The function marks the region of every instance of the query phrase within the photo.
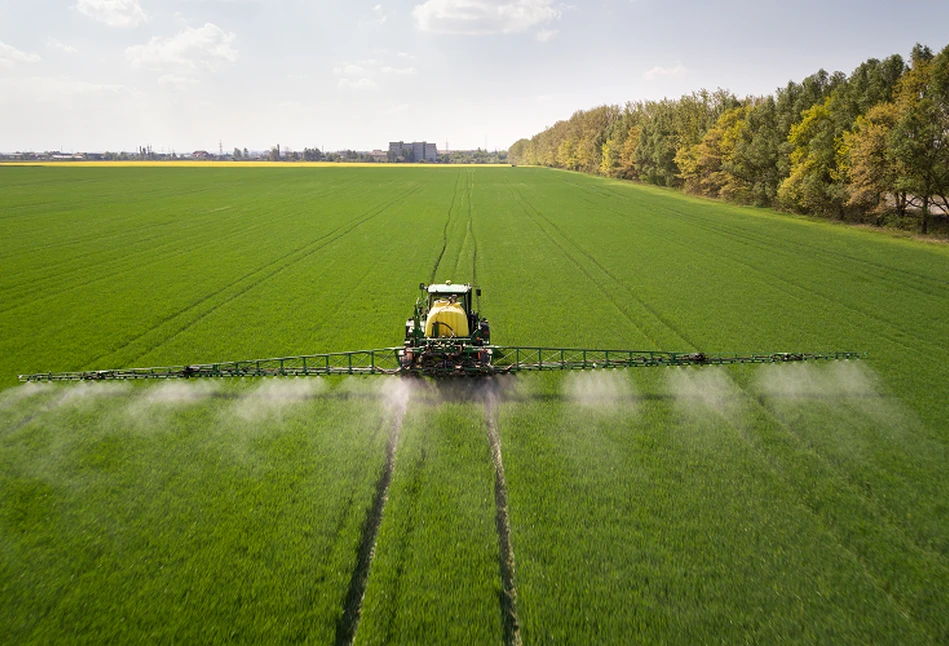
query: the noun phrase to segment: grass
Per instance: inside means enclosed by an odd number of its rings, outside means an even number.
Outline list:
[[[294,381],[229,384],[208,389],[199,384],[162,384],[145,388],[94,386],[48,388],[0,410],[4,434],[0,436],[2,545],[0,596],[4,598],[0,637],[5,643],[120,642],[146,638],[159,641],[331,641],[355,559],[355,549],[381,463],[385,438],[380,407],[367,406],[366,400],[319,397],[321,382],[306,384]]]
[[[494,527],[493,473],[485,433],[483,408],[473,403],[442,401],[437,392],[418,396],[413,412],[403,425],[390,499],[385,511],[363,605],[364,618],[357,634],[360,643],[497,643],[501,641],[498,600],[501,585],[498,567],[498,543]]]
[[[204,639],[332,641],[338,630],[370,509],[383,471],[391,412],[376,381],[320,380],[313,391],[258,392],[259,382],[221,383],[206,392],[163,399],[161,386],[32,388],[15,385],[17,372],[186,363],[397,345],[420,280],[477,281],[496,343],[709,351],[867,350],[873,358],[861,366],[783,366],[520,377],[503,392],[498,417],[507,485],[521,635],[526,643],[763,641],[940,643],[949,639],[948,398],[949,248],[696,199],[657,189],[534,168],[286,168],[283,173],[245,167],[0,167],[0,491],[0,640],[7,642]],[[365,593],[357,641],[503,641],[493,469],[482,402],[427,394],[408,405]]]

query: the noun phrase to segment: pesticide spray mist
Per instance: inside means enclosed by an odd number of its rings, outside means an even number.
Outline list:
[[[772,403],[784,406],[801,405],[809,401],[813,403],[823,402],[845,407],[855,415],[867,418],[880,425],[895,428],[908,423],[908,414],[896,401],[885,394],[885,389],[869,366],[861,362],[840,361],[825,365],[799,364],[775,364],[761,367],[754,385],[755,392]]]
[[[416,389],[416,385],[413,380],[395,377],[390,377],[383,380],[380,392],[387,413],[393,416],[393,424],[400,425],[406,411]]]
[[[126,416],[133,426],[141,430],[148,429],[160,429],[165,423],[165,416],[177,410],[197,404],[216,394],[219,390],[218,383],[211,381],[181,381],[173,380],[142,388],[135,399],[131,401],[125,411]]]
[[[865,367],[853,362],[836,362],[825,366],[810,365],[802,363],[792,364],[774,364],[763,366],[758,373],[755,388],[759,394],[768,397],[791,399],[824,399],[850,397],[878,397],[879,387],[876,377]]]
[[[60,406],[75,406],[84,407],[101,398],[127,396],[132,390],[131,384],[127,382],[110,382],[104,383],[80,382],[79,384],[67,386],[63,391],[57,403]]]
[[[563,380],[563,395],[567,401],[583,409],[585,413],[593,413],[608,415],[623,409],[629,412],[635,404],[635,391],[625,371],[600,371],[584,372],[569,372]]]
[[[164,382],[143,392],[139,402],[146,406],[168,406],[172,407],[197,403],[215,394],[219,389],[216,382],[204,380],[206,381],[172,381]]]
[[[666,376],[667,388],[677,407],[692,420],[707,417],[710,412],[736,423],[740,422],[742,415],[741,394],[737,386],[721,368],[703,367],[701,368],[671,368]]]
[[[32,397],[49,393],[56,387],[49,383],[40,383],[30,382],[20,386],[0,392],[0,410],[12,407],[24,400]]]
[[[238,417],[246,421],[258,421],[272,417],[280,418],[287,409],[300,404],[318,395],[328,389],[325,381],[319,378],[299,378],[293,379],[273,378],[264,380],[253,390],[236,402],[233,408],[233,413]]]

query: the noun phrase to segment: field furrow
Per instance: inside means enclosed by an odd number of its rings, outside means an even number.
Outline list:
[[[450,387],[413,393],[403,425],[395,470],[364,599],[362,617],[356,638],[359,643],[397,643],[442,642],[499,643],[503,635],[499,609],[498,539],[494,527],[493,468],[484,425],[483,403],[469,400],[467,392],[453,392]]]
[[[166,271],[169,265],[190,266],[214,256],[222,262],[235,262],[232,250],[250,247],[268,231],[275,227],[291,229],[300,224],[300,213],[286,206],[293,202],[285,197],[283,203],[276,201],[271,203],[276,213],[266,218],[249,218],[246,207],[225,218],[220,217],[216,212],[205,217],[181,218],[179,214],[153,226],[161,231],[150,237],[142,237],[142,227],[123,226],[126,236],[115,241],[101,236],[96,239],[98,250],[85,253],[42,252],[43,260],[37,262],[36,279],[18,282],[6,292],[10,297],[2,311],[12,310],[21,305],[43,299],[52,299],[62,294],[110,280],[117,274],[143,270]],[[31,265],[31,259],[3,258],[0,262],[16,265]],[[93,246],[86,241],[73,241],[77,249]]]
[[[183,333],[219,308],[242,297],[246,293],[343,238],[388,209],[419,188],[418,183],[398,195],[367,211],[352,221],[338,226],[326,234],[298,246],[291,251],[256,266],[252,269],[241,274],[230,282],[212,291],[200,294],[194,301],[173,309],[152,323],[150,328],[109,348],[107,352],[89,358],[79,367],[90,369],[102,366],[112,361],[135,363],[153,349]]]
[[[560,404],[502,404],[501,426],[504,436],[513,533],[517,543],[519,608],[526,642],[568,639],[571,634],[597,634],[606,641],[693,641],[711,633],[723,641],[787,639],[855,641],[862,636],[885,640],[906,632],[928,641],[933,636],[918,623],[904,618],[899,607],[819,515],[813,513],[760,455],[746,447],[729,421],[678,377],[666,385],[667,374],[626,385],[624,378],[599,384],[599,392],[582,386],[598,377],[568,375],[560,385],[550,379],[536,385],[544,396],[564,392]],[[863,603],[873,603],[875,616],[839,623],[835,617],[851,613]],[[820,571],[815,588],[800,584]],[[766,620],[754,610],[764,605],[772,609]],[[841,584],[849,591],[846,595],[827,594]],[[582,603],[584,612],[563,612]]]
[[[800,501],[856,560],[861,563],[877,586],[890,597],[903,614],[916,620],[934,639],[949,634],[949,624],[941,610],[949,601],[949,564],[943,537],[921,535],[919,529],[906,525],[906,509],[892,509],[881,505],[879,497],[900,500],[920,485],[901,480],[898,465],[888,464],[889,482],[880,482],[879,477],[871,472],[860,473],[861,464],[842,464],[841,457],[827,446],[846,438],[850,450],[863,452],[862,459],[869,460],[867,448],[856,446],[860,434],[868,438],[880,433],[862,412],[884,396],[869,388],[859,392],[835,391],[832,386],[817,396],[796,398],[789,404],[780,401],[787,398],[780,393],[756,394],[754,382],[745,384],[729,379],[720,383],[719,397],[727,397],[730,389],[744,408],[741,415],[733,415],[730,424],[771,469],[772,473],[800,496]],[[931,483],[920,499],[938,500],[949,494],[942,483]],[[811,438],[815,422],[824,422],[824,443],[816,442]],[[758,368],[773,375],[798,372],[795,368]],[[882,552],[875,547],[884,544],[892,547]],[[891,453],[881,446],[876,451]],[[918,499],[912,508],[920,509]],[[798,414],[792,418],[787,414],[792,411]]]
[[[0,504],[0,608],[0,638],[5,643],[46,643],[94,640],[125,642],[143,637],[171,641],[233,640],[246,641],[332,641],[354,565],[361,526],[370,508],[376,474],[382,469],[385,451],[384,412],[378,399],[323,397],[322,381],[268,381],[225,385],[172,383],[122,389],[101,384],[61,387],[26,398],[0,411],[0,425],[24,407],[40,404],[45,412],[0,437],[0,485],[5,493]]]
[[[811,259],[822,259],[827,265],[844,270],[858,276],[871,276],[874,281],[891,282],[895,287],[917,291],[921,295],[937,295],[949,285],[949,278],[889,263],[874,254],[861,255],[856,253],[854,247],[847,245],[846,239],[854,233],[843,229],[840,237],[807,236],[793,235],[782,237],[780,246],[775,248],[773,234],[769,235],[764,228],[743,227],[731,218],[710,218],[704,213],[698,214],[693,210],[671,207],[667,203],[665,210],[701,229],[756,246],[769,248],[779,255],[790,258],[805,256]],[[605,189],[601,194],[614,198],[623,198],[624,194]],[[740,207],[728,206],[729,211],[740,212]],[[590,205],[601,207],[601,202]]]
[[[628,321],[643,330],[645,324],[642,317],[637,317],[629,311],[629,301],[619,299],[604,283],[613,283],[615,288],[619,288],[629,294],[629,290],[609,274],[602,265],[581,261],[579,256],[585,256],[583,250],[573,245],[561,235],[552,232],[548,221],[512,188],[516,199],[525,214],[562,254],[581,271]],[[666,346],[658,339],[668,338],[668,332],[673,332],[674,338],[688,344],[676,328],[642,300],[633,296],[632,301],[637,305],[637,309],[644,311],[659,327],[650,327],[646,334],[657,350]],[[675,348],[685,350],[693,348]],[[661,330],[665,327],[665,335]]]
[[[499,400],[503,393],[503,382],[500,381],[487,385],[488,390],[485,394],[485,411],[487,432],[495,474],[494,490],[495,494],[495,521],[498,537],[499,559],[499,572],[502,584],[501,603],[501,619],[505,645],[518,645],[522,643],[517,608],[516,571],[508,504],[508,494],[501,447],[501,438],[497,422]]]
[[[452,223],[452,219],[456,201],[458,199],[459,185],[461,184],[463,175],[459,172],[457,174],[454,188],[448,208],[446,220],[442,232],[442,242],[440,250],[434,264],[429,278],[429,282],[435,282],[437,274],[446,250],[448,244],[449,234],[449,229]]]
[[[350,581],[341,617],[337,622],[335,640],[335,644],[352,644],[358,628],[368,578],[377,543],[378,532],[382,521],[395,464],[395,456],[402,424],[410,393],[406,385],[391,380],[382,387],[391,420],[384,467],[377,480],[372,505],[363,524],[356,562]]]

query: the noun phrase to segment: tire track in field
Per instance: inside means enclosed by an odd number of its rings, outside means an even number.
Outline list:
[[[646,338],[655,345],[661,345],[653,334],[642,326],[622,305],[619,300],[614,297],[613,293],[606,289],[596,277],[567,249],[566,244],[578,246],[567,239],[566,243],[559,242],[540,222],[540,214],[534,215],[535,211],[508,180],[509,187],[515,200],[525,214],[556,247],[586,276],[625,319]],[[690,346],[695,347],[673,324],[663,317],[630,290],[610,272],[604,271],[602,266],[594,260],[594,265],[599,268],[637,303],[663,326],[672,332]],[[580,252],[589,259],[589,254],[580,248]],[[562,233],[558,230],[559,236],[564,237]]]
[[[397,610],[400,606],[402,579],[406,569],[406,554],[409,548],[413,543],[419,524],[415,507],[403,507],[399,510],[404,516],[408,516],[408,520],[404,524],[406,528],[404,532],[397,536],[395,543],[389,550],[397,555],[397,559],[395,567],[394,580],[391,585],[392,591],[387,603],[383,607],[383,612],[387,615],[383,624],[385,628],[385,633],[381,643],[386,644],[396,642],[395,623]],[[412,475],[407,488],[399,491],[411,500],[417,500],[421,490],[426,485],[427,451],[421,447],[420,454],[408,470]]]
[[[499,571],[502,583],[502,589],[499,596],[504,642],[506,646],[518,646],[522,643],[517,606],[517,594],[515,582],[515,561],[513,547],[511,541],[511,529],[508,508],[508,495],[501,449],[501,441],[498,422],[498,395],[495,384],[489,382],[485,394],[485,413],[487,432],[495,473],[496,530],[498,535],[499,555]]]
[[[473,208],[471,192],[469,192],[468,207],[468,226],[472,241],[473,248],[472,265],[472,285],[476,287],[478,286],[477,277],[478,253],[478,247],[477,238],[475,234],[473,212]],[[468,171],[473,174],[474,171]]]
[[[841,300],[839,296],[827,294],[813,285],[791,280],[776,272],[766,270],[733,254],[722,251],[720,255],[750,272],[765,277],[761,281],[770,286],[776,282],[786,285],[790,289],[803,293],[803,297],[799,295],[799,300],[806,304],[816,299],[833,306],[841,307],[851,313],[870,321],[868,326],[875,330],[891,344],[900,346],[910,351],[916,350],[899,338],[899,333],[905,333],[917,342],[927,346],[934,352],[945,353],[947,349],[925,337],[912,333],[898,323],[874,312]],[[682,217],[688,218],[687,214],[670,209],[666,209]],[[931,297],[933,293],[919,292]],[[863,327],[850,322],[855,327]],[[830,265],[831,270],[836,268]]]
[[[797,252],[781,249],[779,253],[794,258],[806,255],[815,259],[831,272],[838,272],[854,276],[864,276],[861,272],[847,270],[847,263],[865,266],[873,270],[873,281],[892,284],[901,290],[909,289],[924,296],[942,296],[949,285],[949,281],[910,272],[897,266],[889,266],[791,240],[782,241],[801,249]],[[762,235],[756,235],[740,228],[714,223],[698,216],[667,206],[660,206],[662,210],[675,214],[682,222],[689,222],[693,226],[719,235],[723,238],[743,245],[761,249],[774,249],[774,240]],[[735,254],[723,253],[727,257],[735,261]],[[920,283],[928,283],[932,288],[925,287]]]
[[[901,290],[908,289],[928,297],[941,296],[949,284],[949,280],[943,280],[910,271],[897,266],[889,266],[847,254],[836,252],[812,244],[784,239],[786,243],[799,248],[797,253],[781,248],[781,253],[793,258],[803,254],[813,257],[831,272],[841,270],[841,261],[867,267],[872,271],[876,282],[893,284]],[[762,235],[757,235],[736,227],[706,219],[661,203],[653,208],[675,214],[680,221],[691,223],[694,227],[718,234],[723,238],[761,249],[774,249],[775,240]],[[756,265],[740,260],[738,256],[723,250],[717,253],[715,257],[724,257],[758,273],[762,273],[770,278],[792,285],[809,293],[813,292],[834,303],[838,303],[865,316],[875,317],[856,306],[843,303],[816,290],[811,290],[809,285],[796,283],[774,272],[766,272]],[[603,191],[572,182],[566,182],[585,191],[604,195]],[[626,220],[630,215],[607,205],[605,209]],[[672,242],[699,254],[700,248],[687,246],[671,237]],[[877,318],[881,322],[901,330],[899,325]],[[844,271],[851,276],[863,276],[857,271]],[[623,197],[608,190],[605,194],[614,197]],[[598,208],[603,207],[588,199],[588,203]]]
[[[76,283],[70,283],[65,279],[74,274],[81,274],[86,271],[87,266],[80,266],[73,269],[38,278],[31,282],[16,285],[29,293],[38,289],[43,293],[41,298],[13,304],[7,308],[0,308],[0,313],[7,313],[69,292],[112,279],[115,273],[130,265],[141,268],[168,261],[169,255],[159,255],[153,260],[142,262],[130,262],[135,258],[144,254],[153,255],[165,248],[170,247],[177,249],[170,257],[184,256],[207,245],[201,241],[186,249],[178,249],[177,245],[181,242],[181,238],[176,238],[158,246],[139,251],[132,255],[124,255],[117,257],[111,262],[97,264],[96,268],[104,271],[103,275]],[[266,220],[257,219],[257,223],[246,228],[234,230],[227,234],[214,238],[214,244],[219,245],[234,238],[247,235],[255,230],[270,228],[280,221],[290,218],[293,214],[285,213],[275,218]],[[45,289],[42,285],[47,283],[66,284],[63,288],[56,290]],[[220,222],[210,222],[197,228],[202,229],[213,229],[220,226]],[[106,253],[100,250],[74,257],[78,259],[92,255]],[[170,223],[162,223],[163,226],[170,226]],[[160,233],[152,238],[159,238]]]
[[[419,182],[381,206],[366,212],[356,221],[340,225],[328,233],[315,240],[305,244],[250,271],[224,286],[200,298],[188,306],[162,319],[149,329],[133,337],[119,347],[91,358],[85,365],[90,366],[125,349],[164,326],[199,308],[206,303],[213,302],[216,297],[230,291],[234,291],[223,300],[214,304],[187,323],[129,359],[132,363],[145,354],[183,333],[212,313],[260,284],[328,246],[384,212],[393,205],[403,200],[420,189],[424,184]],[[243,286],[237,287],[255,277],[258,279]]]
[[[941,295],[949,285],[949,280],[944,280],[911,271],[897,265],[886,265],[853,255],[833,251],[829,249],[801,241],[785,239],[784,242],[799,248],[801,253],[787,253],[792,256],[804,254],[811,256],[821,256],[833,259],[841,259],[873,269],[880,280],[889,281],[928,295]],[[740,237],[765,247],[773,247],[773,239],[740,228],[672,209],[662,204],[659,208],[674,212],[686,219],[698,222],[707,230],[712,230],[734,237]],[[617,198],[628,199],[628,197],[611,190],[567,181],[572,185],[590,192],[594,192],[609,199]],[[935,291],[924,290],[920,285],[921,281],[930,284]],[[615,213],[628,217],[628,215],[611,209]],[[725,204],[725,206],[733,207],[741,205]],[[898,280],[894,279],[899,275],[902,279]]]
[[[85,247],[87,242],[91,240],[98,242],[130,235],[129,226],[137,220],[137,215],[129,215],[118,221],[112,220],[118,230],[105,238],[93,229],[89,235],[44,244],[20,251],[7,258],[12,258],[40,251],[72,246]],[[292,197],[284,197],[276,188],[257,198],[261,199],[266,198],[271,207],[279,206],[283,202],[296,202]],[[321,191],[308,195],[308,199],[317,199],[338,191],[344,186],[352,182],[346,182],[328,187]],[[67,260],[49,265],[55,267],[65,264],[71,264],[77,259],[98,253],[107,253],[107,251],[97,250],[77,256],[70,256]],[[179,200],[184,195],[202,193],[207,193],[209,189],[202,188],[189,191],[176,190],[174,199]],[[187,210],[193,214],[201,216],[213,212],[208,210],[196,211],[192,207]],[[167,209],[160,215],[164,217],[169,213],[181,213],[180,208],[174,211]],[[145,227],[168,226],[170,222],[159,222]],[[167,198],[167,192],[162,192],[159,196],[159,203]],[[35,230],[32,234],[42,237],[45,230]],[[61,277],[64,273],[57,270],[56,277]],[[110,203],[106,202],[106,208],[114,208]],[[283,200],[275,200],[274,195],[279,196]],[[54,226],[47,229],[55,230],[58,228]],[[56,214],[62,215],[62,210]],[[140,241],[136,236],[136,242]]]
[[[476,242],[473,235],[473,212],[472,197],[474,182],[474,176],[473,172],[470,168],[467,172],[467,177],[463,202],[465,206],[466,214],[466,218],[464,230],[464,236],[460,245],[453,271],[454,276],[458,276],[463,270],[466,264],[467,249],[469,248],[468,242],[471,240],[473,257],[477,255]],[[471,283],[475,282],[476,277],[473,273]],[[475,262],[473,258],[472,263]]]
[[[836,491],[843,491],[857,506],[866,509],[861,518],[870,517],[885,524],[888,531],[893,533],[917,552],[917,560],[927,560],[940,571],[939,576],[933,577],[934,581],[949,580],[949,569],[944,555],[939,551],[929,547],[900,527],[892,512],[884,508],[849,478],[846,473],[818,448],[790,428],[787,423],[744,388],[739,386],[751,400],[756,402],[763,414],[774,422],[804,455],[810,455],[838,486]],[[839,522],[835,522],[821,506],[809,499],[806,490],[792,482],[773,451],[764,446],[745,432],[733,425],[735,429],[761,460],[767,464],[775,477],[785,483],[799,498],[804,506],[816,518],[822,519],[818,523],[862,568],[875,587],[881,590],[899,612],[910,619],[911,614],[890,589],[892,585],[881,579],[887,568],[873,565],[845,536]],[[685,219],[694,219],[686,214],[667,207],[661,207]],[[739,263],[752,271],[757,268],[729,256],[729,260]],[[917,619],[911,619],[932,635],[931,629]],[[943,600],[949,603],[949,589],[942,592]],[[858,535],[867,533],[865,529],[850,528]],[[790,281],[782,280],[798,289],[808,290]],[[949,630],[943,621],[942,633],[949,634]],[[720,235],[728,237],[726,232],[714,231]],[[627,216],[610,208],[615,214]],[[940,616],[935,611],[931,615]],[[780,276],[772,277],[781,280]]]
[[[102,275],[79,282],[70,283],[66,279],[73,274],[80,274],[87,270],[85,266],[64,272],[60,275],[46,276],[37,279],[31,283],[18,285],[28,292],[36,290],[40,290],[43,295],[39,298],[17,303],[8,308],[0,309],[0,313],[8,313],[76,290],[112,279],[116,273],[124,270],[130,265],[140,268],[145,268],[168,260],[168,256],[162,256],[150,261],[129,263],[131,260],[143,253],[153,253],[158,252],[167,247],[174,245],[181,240],[171,240],[161,245],[150,248],[147,252],[138,252],[134,255],[117,258],[112,262],[97,265],[97,269],[103,269],[107,272]],[[227,241],[242,234],[247,231],[237,231],[215,239],[215,243]],[[190,249],[176,251],[172,256],[180,256],[203,246],[200,244]],[[44,283],[65,284],[63,288],[56,290],[43,287]]]
[[[758,275],[762,284],[772,286],[776,283],[785,285],[785,292],[790,294],[797,292],[794,298],[803,305],[808,305],[817,300],[833,306],[842,308],[859,318],[866,319],[870,322],[864,326],[856,324],[852,319],[846,319],[848,324],[856,328],[866,328],[875,329],[879,335],[892,345],[901,347],[910,352],[917,350],[898,337],[900,332],[906,333],[917,342],[929,347],[932,352],[945,353],[947,349],[926,338],[906,331],[904,327],[872,312],[848,303],[833,295],[829,295],[809,284],[796,282],[774,271],[769,271],[726,251],[720,251],[715,254],[691,247],[678,242],[673,242],[678,246],[687,248],[693,252],[706,257],[722,257],[743,268],[744,273]],[[688,217],[686,214],[670,209],[664,209],[683,217]]]
[[[756,406],[764,414],[775,422],[794,443],[799,446],[802,453],[813,455],[827,472],[834,474],[835,479],[842,481],[845,489],[873,511],[874,517],[883,517],[891,529],[916,549],[938,561],[945,572],[945,581],[949,581],[949,556],[934,548],[926,545],[922,537],[915,537],[900,526],[898,518],[886,507],[881,507],[878,499],[869,492],[869,483],[855,481],[844,467],[836,462],[816,444],[794,430],[791,424],[782,417],[781,413],[766,404],[764,396],[753,396],[746,387],[738,386],[754,401]],[[947,589],[947,607],[949,607],[949,589]],[[932,499],[942,499],[938,492]],[[890,472],[890,476],[896,475]]]
[[[458,189],[463,174],[460,170],[456,176],[456,180],[451,200],[443,230],[442,246],[432,269],[430,276],[429,283],[434,283],[437,272],[442,260],[447,247],[448,237],[448,232],[452,219],[452,215],[456,199],[458,195]]]
[[[851,312],[870,320],[869,327],[877,329],[879,334],[892,345],[901,347],[911,352],[915,350],[895,334],[892,330],[902,330],[903,328],[881,317],[827,295],[809,286],[792,281],[777,273],[765,271],[760,267],[721,250],[712,253],[696,246],[690,246],[673,237],[669,237],[669,243],[706,258],[724,258],[742,267],[748,273],[758,275],[762,284],[773,286],[775,282],[788,286],[790,292],[799,292],[792,297],[804,306],[813,303],[815,297],[826,303],[844,308]],[[655,208],[672,213],[684,220],[692,220],[693,216],[669,207],[661,205]],[[932,351],[942,353],[945,349],[918,335],[911,335],[914,339],[930,347]],[[608,207],[606,209],[626,219],[629,215]],[[880,327],[890,328],[890,332],[881,331]],[[852,321],[847,322],[854,327],[861,328]],[[722,233],[725,238],[729,239],[727,235]]]
[[[395,458],[406,407],[402,405],[393,407],[393,415],[386,450],[384,467],[376,484],[373,502],[364,522],[357,554],[356,565],[352,573],[343,608],[343,612],[336,625],[335,644],[339,646],[350,646],[354,641],[361,617],[363,601],[381,524],[395,465]]]
[[[814,499],[813,492],[794,482],[787,472],[799,467],[801,456],[787,455],[790,449],[784,448],[781,458],[776,456],[775,449],[764,446],[765,440],[759,439],[735,422],[728,420],[728,424],[767,469],[774,479],[783,483],[796,497],[801,505],[814,520],[815,524],[827,535],[860,567],[867,578],[885,597],[900,614],[911,621],[939,642],[931,628],[910,610],[906,597],[893,590],[893,584],[885,578],[885,568],[877,565],[845,536],[846,530],[862,538],[870,532],[881,532],[880,523],[912,548],[930,558],[914,557],[918,571],[928,571],[920,561],[936,561],[927,565],[940,569],[940,575],[932,577],[934,585],[927,588],[926,596],[931,597],[941,581],[949,581],[949,571],[941,554],[922,545],[896,524],[890,513],[880,508],[878,504],[850,481],[828,458],[798,435],[773,411],[766,406],[744,386],[730,380],[766,417],[772,420],[788,439],[798,447],[798,452],[822,465],[825,475],[821,478],[822,483],[829,479],[835,483],[834,493],[839,496],[847,496],[862,512],[851,527],[841,527],[841,522],[830,515],[822,498]],[[943,619],[941,630],[944,638],[949,632],[949,624]],[[949,589],[944,589],[940,596],[949,604]],[[869,524],[863,521],[869,517],[875,522]],[[937,611],[929,614],[939,617],[941,613]],[[943,608],[942,604],[936,603],[937,608]]]
[[[89,241],[93,240],[97,241],[121,235],[127,229],[124,225],[120,231],[107,238],[103,238],[101,234],[94,229],[88,229],[89,233],[81,236],[64,241],[48,242],[37,247],[32,247],[28,250],[19,252],[13,256],[29,253],[34,249],[44,250],[75,245],[84,246]],[[55,212],[58,217],[76,211],[84,210],[74,202],[41,202],[24,206],[32,208],[40,207],[46,212],[51,212],[56,207]],[[208,188],[202,187],[190,189],[175,188],[175,198],[180,200],[184,196],[207,192]],[[136,194],[139,199],[145,201],[151,194],[158,194],[159,198],[167,197],[166,189],[155,189],[151,191],[143,191]],[[109,209],[114,207],[108,196],[90,203],[88,208],[99,207]],[[46,230],[58,230],[57,226],[50,226],[43,230],[37,230],[32,233],[38,237],[42,237]],[[126,219],[130,221],[135,220],[135,215],[130,215]],[[128,192],[122,192],[124,197]],[[134,203],[128,206],[134,207]]]

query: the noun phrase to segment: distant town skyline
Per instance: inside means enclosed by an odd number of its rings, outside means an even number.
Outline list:
[[[529,137],[578,110],[609,103],[676,97],[703,88],[726,88],[740,96],[768,94],[821,69],[848,73],[867,58],[907,55],[917,41],[938,50],[948,44],[949,2],[906,0],[897,7],[883,0],[801,0],[797,2],[722,0],[716,4],[689,0],[670,5],[659,0],[609,0],[571,5],[550,0],[429,0],[329,2],[293,0],[33,0],[0,4],[0,150],[131,151],[148,144],[157,152],[230,149],[268,150],[272,147],[381,150],[393,139],[436,142],[440,149],[506,149],[520,137]]]

